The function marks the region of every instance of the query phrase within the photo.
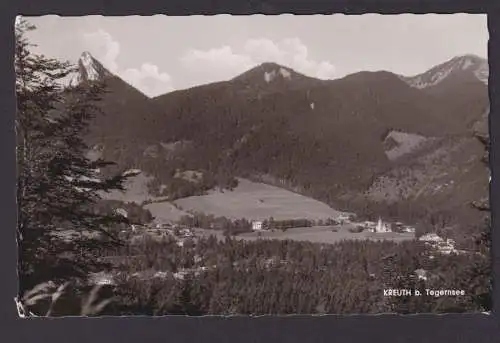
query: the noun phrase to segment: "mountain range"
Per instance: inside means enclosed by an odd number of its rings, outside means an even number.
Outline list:
[[[184,195],[195,192],[201,182],[178,180],[178,171],[195,170],[204,174],[205,187],[226,186],[233,177],[240,176],[281,186],[323,201],[336,208],[372,217],[381,215],[416,222],[431,218],[446,217],[447,226],[465,226],[469,228],[478,223],[479,216],[469,203],[488,195],[488,169],[482,161],[485,149],[476,138],[477,130],[487,136],[489,105],[487,86],[488,67],[487,60],[471,55],[455,57],[419,75],[408,77],[385,71],[356,73],[337,80],[320,80],[303,75],[287,67],[273,63],[264,63],[230,80],[208,84],[149,98],[108,70],[87,52],[79,59],[79,71],[69,84],[104,81],[108,90],[100,102],[105,115],[93,119],[88,140],[94,152],[118,163],[121,168],[138,168],[155,177],[157,191],[163,185],[176,184],[187,189]]]

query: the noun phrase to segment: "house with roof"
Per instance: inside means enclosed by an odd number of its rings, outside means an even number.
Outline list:
[[[252,230],[255,231],[260,231],[264,230],[263,223],[262,221],[253,221],[252,224]]]

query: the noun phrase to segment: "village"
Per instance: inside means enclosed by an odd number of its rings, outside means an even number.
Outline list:
[[[132,224],[129,229],[120,231],[121,237],[127,239],[131,245],[140,245],[149,239],[160,242],[170,241],[180,248],[184,249],[196,245],[196,241],[201,237],[214,236],[219,240],[225,237],[221,231],[201,229],[173,223],[157,223],[152,225],[138,225]],[[89,275],[89,282],[93,284],[114,284],[117,277],[144,279],[171,278],[182,280],[188,275],[196,275],[218,267],[215,265],[207,266],[202,263],[203,258],[198,255],[194,256],[195,268],[179,268],[174,272],[156,271],[146,270],[125,275],[105,272],[93,273]],[[379,239],[385,234],[394,234],[398,233],[409,234],[415,239],[413,227],[406,226],[399,222],[393,223],[384,222],[380,217],[377,222],[365,221],[360,223],[354,222],[352,215],[345,215],[337,217],[337,226],[344,227],[348,226],[362,228],[364,233],[378,235]],[[451,239],[445,239],[434,233],[429,233],[417,238],[431,249],[432,255],[429,257],[433,258],[437,255],[461,254],[466,252],[455,249],[455,242]],[[252,234],[257,234],[258,239],[266,239],[261,234],[268,232],[280,233],[273,229],[269,229],[264,220],[260,221],[252,221]],[[287,264],[286,260],[265,259],[263,262],[267,268],[275,264]],[[420,279],[425,280],[428,276],[427,271],[423,269],[415,270],[415,275]],[[370,239],[368,235],[357,238],[353,235],[350,239]],[[233,237],[237,239],[244,239],[248,237],[244,234]],[[122,209],[116,209],[120,213],[126,216],[126,211]],[[298,228],[302,230],[314,230],[314,228]],[[306,240],[304,236],[300,236],[299,240]],[[293,239],[298,239],[291,236],[284,236]],[[328,232],[334,234],[338,231],[329,231]]]
[[[328,228],[333,233],[343,230],[347,230],[353,234],[359,233],[390,234],[388,233],[410,235],[414,239],[415,232],[415,228],[400,222],[392,222],[384,221],[380,216],[377,222],[371,221],[357,221],[355,215],[351,213],[341,213],[336,217],[313,221],[300,219],[290,220],[276,220],[272,218],[261,218],[247,221],[252,226],[249,226],[251,233],[255,234],[260,238],[264,232],[285,232],[292,229],[308,231],[313,231],[318,228]],[[154,220],[150,223],[141,225],[135,224],[131,224],[129,229],[124,229],[119,234],[131,237],[134,239],[146,235],[158,238],[169,236],[187,238],[193,238],[204,231],[217,236],[224,236],[226,230],[216,224],[216,220],[213,217],[208,226],[198,228],[196,224],[187,224],[181,220],[177,221],[158,221]],[[126,218],[128,217],[127,211],[123,208],[116,208],[115,213]],[[246,231],[230,235],[237,236],[248,233]]]
[[[327,244],[342,240],[359,239],[391,240],[398,241],[415,239],[415,228],[400,222],[388,222],[379,217],[378,221],[357,221],[353,214],[345,213],[339,215],[334,219],[330,218],[317,221],[304,221],[299,219],[286,221],[273,220],[273,218],[247,221],[249,228],[239,232],[228,231],[227,227],[221,226],[214,220],[207,225],[187,224],[181,221],[154,221],[144,225],[132,224],[120,231],[120,236],[128,240],[132,243],[136,242],[147,236],[156,240],[160,240],[167,237],[175,237],[178,246],[183,246],[185,239],[195,239],[199,237],[207,237],[212,235],[219,239],[223,239],[229,235],[236,239],[252,240],[259,239],[286,239],[308,241]],[[436,239],[428,235],[422,237],[422,240],[428,240],[435,243],[453,245],[453,243],[440,238]],[[114,212],[127,218],[127,211],[121,207]]]
[[[340,214],[335,221],[334,219],[335,226],[339,225],[354,226],[358,232],[366,231],[364,232],[381,233],[398,232],[415,233],[415,228],[405,225],[401,222],[397,222],[393,224],[388,222],[384,222],[380,217],[377,222],[370,221],[356,222],[352,219],[355,217],[351,214]],[[252,230],[258,232],[268,230],[270,229],[268,225],[265,225],[264,221],[257,220],[252,222]]]

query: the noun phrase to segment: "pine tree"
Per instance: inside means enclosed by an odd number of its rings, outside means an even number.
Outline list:
[[[98,263],[96,255],[107,244],[117,244],[118,240],[107,232],[107,228],[125,219],[116,215],[102,215],[93,209],[100,198],[99,192],[123,188],[124,177],[120,175],[103,179],[96,171],[111,164],[102,160],[92,161],[85,157],[87,149],[83,136],[91,118],[99,113],[97,104],[105,86],[99,83],[83,84],[70,90],[63,89],[64,79],[77,70],[67,62],[60,62],[32,52],[26,33],[36,28],[21,20],[16,26],[16,43],[15,60],[17,107],[16,127],[17,139],[17,191],[18,213],[17,236],[19,247],[19,273],[22,292],[41,282],[63,280],[84,276],[93,270],[98,270],[105,266]],[[70,239],[64,239],[71,231],[76,235]]]

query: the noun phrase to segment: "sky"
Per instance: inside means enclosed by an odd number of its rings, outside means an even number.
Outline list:
[[[359,71],[387,70],[401,75],[412,76],[423,72],[456,56],[470,54],[487,57],[487,45],[488,37],[486,14],[423,14],[383,15],[379,14],[349,15],[344,14],[300,16],[287,14],[275,16],[258,15],[246,16],[233,16],[229,15],[172,17],[163,15],[118,17],[90,16],[78,17],[62,17],[54,15],[24,18],[38,28],[27,36],[37,46],[34,50],[49,57],[76,62],[83,51],[88,51],[108,69],[147,95],[153,97],[175,90],[188,88],[193,86],[230,79],[263,62],[276,62],[306,75],[323,79],[335,79]]]

